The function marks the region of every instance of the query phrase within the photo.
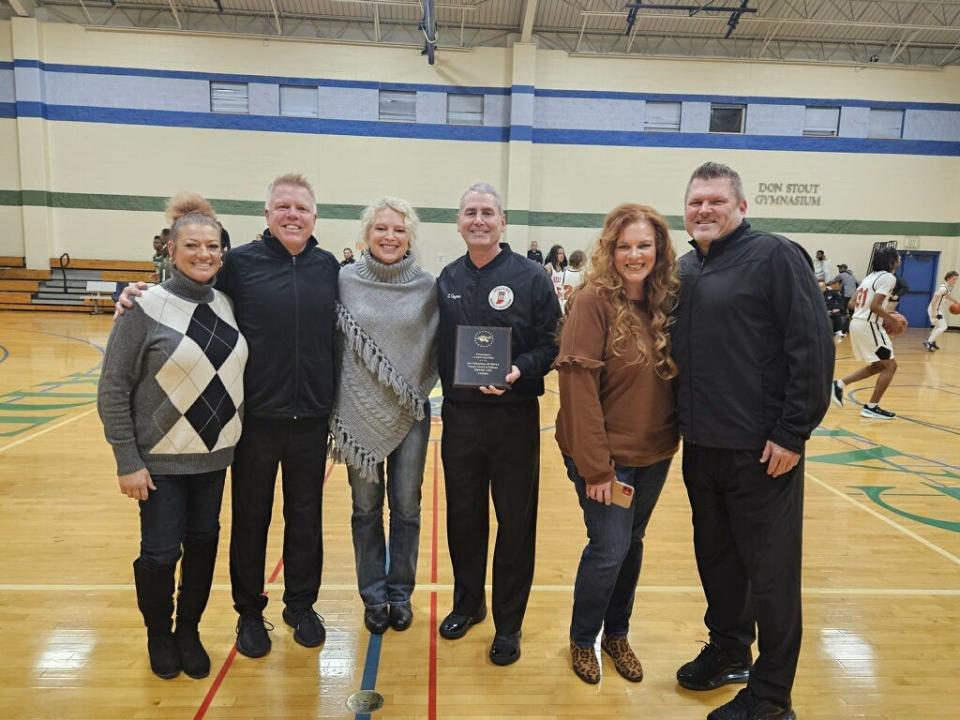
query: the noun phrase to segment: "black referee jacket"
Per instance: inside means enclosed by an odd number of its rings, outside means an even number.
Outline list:
[[[445,399],[458,402],[491,403],[515,402],[542,395],[544,391],[543,379],[559,351],[555,335],[561,312],[554,285],[542,267],[522,256],[512,252],[508,244],[500,243],[501,252],[487,265],[478,269],[465,254],[445,267],[438,278],[439,312],[439,371]],[[512,362],[521,372],[521,378],[502,396],[485,395],[474,389],[453,389],[456,325],[507,326],[512,328]],[[510,305],[498,310],[494,304],[505,305],[507,299]]]

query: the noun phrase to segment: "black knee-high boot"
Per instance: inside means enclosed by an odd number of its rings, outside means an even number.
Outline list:
[[[138,603],[148,633],[148,650],[152,672],[161,678],[168,679],[178,676],[181,669],[179,655],[171,630],[173,610],[173,598],[175,565],[157,566],[139,557],[133,564]]]
[[[217,552],[218,539],[204,543],[184,542],[180,573],[179,592],[177,602],[175,640],[179,652],[181,667],[188,676],[195,678],[202,678],[208,676],[210,669],[210,658],[200,641],[198,627],[210,593]]]

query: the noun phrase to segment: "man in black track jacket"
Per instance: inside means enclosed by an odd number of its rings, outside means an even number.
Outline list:
[[[332,254],[319,248],[312,234],[316,219],[316,202],[312,188],[302,175],[282,175],[271,184],[265,212],[268,227],[261,242],[244,245],[229,252],[216,285],[232,299],[239,328],[248,342],[250,354],[244,378],[245,400],[244,430],[236,450],[232,473],[231,581],[235,608],[238,613],[237,650],[248,657],[262,657],[272,647],[262,616],[268,598],[263,594],[267,543],[278,466],[282,466],[284,506],[284,621],[294,629],[293,639],[308,648],[322,645],[326,631],[313,606],[318,597],[323,563],[322,524],[322,493],[329,418],[335,391],[334,340],[339,263]]]
[[[484,588],[487,562],[489,499],[492,495],[499,524],[493,564],[493,611],[496,633],[490,652],[491,661],[502,666],[516,661],[520,654],[520,632],[533,577],[538,499],[540,434],[538,397],[544,393],[543,379],[558,352],[554,333],[561,314],[553,284],[541,268],[499,241],[506,224],[501,199],[492,186],[480,182],[463,193],[458,214],[458,229],[467,246],[467,254],[445,267],[438,278],[440,313],[439,336],[439,369],[444,392],[442,454],[446,485],[448,542],[454,574],[453,610],[438,627],[441,637],[458,639],[487,615]],[[460,325],[508,326],[512,328],[512,367],[505,379],[511,388],[506,391],[489,386],[478,389],[455,389],[453,385],[456,326]]]
[[[788,239],[752,229],[744,219],[747,206],[739,174],[724,165],[708,162],[693,173],[685,198],[685,225],[694,249],[678,260],[682,291],[671,342],[680,373],[676,385],[679,423],[683,441],[683,474],[693,512],[695,553],[708,605],[705,620],[711,640],[697,658],[678,669],[677,680],[687,689],[704,690],[735,681],[749,683],[732,701],[710,713],[709,720],[741,720],[792,719],[791,694],[801,642],[801,551],[804,443],[827,412],[835,346],[813,271]],[[758,627],[760,642],[758,660],[752,665],[751,647]]]

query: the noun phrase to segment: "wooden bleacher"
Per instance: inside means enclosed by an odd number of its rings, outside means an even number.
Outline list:
[[[0,310],[15,310],[53,312],[93,312],[112,309],[113,303],[111,295],[104,292],[106,282],[123,283],[140,280],[150,282],[154,270],[153,262],[148,261],[103,260],[70,258],[62,269],[60,258],[50,258],[50,269],[38,270],[25,268],[24,257],[0,257]]]

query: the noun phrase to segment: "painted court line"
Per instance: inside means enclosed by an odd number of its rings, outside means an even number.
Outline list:
[[[430,607],[428,633],[429,637],[428,664],[428,720],[436,720],[437,714],[437,633],[435,629],[437,625],[437,590],[433,589],[430,593]],[[436,588],[438,573],[438,544],[439,460],[439,443],[435,443],[433,457],[433,494],[431,568],[431,585]]]
[[[26,436],[7,445],[0,447],[0,453],[4,452],[28,441],[39,437],[54,430],[58,429],[66,425],[84,417],[96,411],[96,406],[83,412],[68,418],[58,423]]]
[[[945,558],[960,566],[960,557],[928,540],[878,511],[863,504],[854,498],[836,489],[829,484],[810,473],[806,471],[805,475],[822,487],[845,501],[866,512]]]
[[[960,588],[896,588],[880,587],[876,588],[822,587],[803,587],[804,595],[825,596],[844,594],[866,596],[942,596],[947,597],[960,596]],[[7,583],[0,585],[0,592],[122,592],[129,593],[135,590],[134,584],[41,584]],[[675,594],[702,593],[702,588],[698,586],[641,586],[636,589],[639,594],[664,595]],[[573,585],[534,585],[531,592],[552,592],[573,593]],[[417,589],[432,593],[452,592],[452,585],[440,584],[418,584]],[[217,590],[227,591],[231,588],[227,583],[212,586]],[[341,587],[345,590],[356,591],[355,585]],[[324,590],[330,590],[331,586],[324,585]],[[280,585],[267,587],[279,589]]]

